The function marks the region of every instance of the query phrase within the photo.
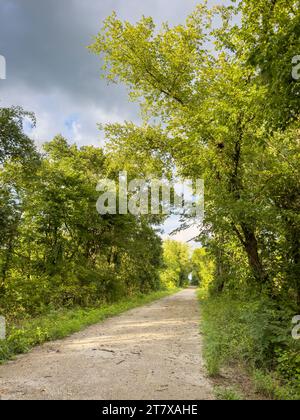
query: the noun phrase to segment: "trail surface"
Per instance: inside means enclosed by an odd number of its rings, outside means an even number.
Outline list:
[[[160,400],[181,399],[212,399],[212,388],[205,374],[201,352],[201,337],[199,333],[199,311],[195,289],[187,289],[174,295],[133,310],[90,327],[65,339],[48,343],[36,348],[28,354],[20,356],[15,360],[0,367],[0,399],[122,399],[156,399]]]

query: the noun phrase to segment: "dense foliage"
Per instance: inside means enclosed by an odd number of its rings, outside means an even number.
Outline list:
[[[190,249],[188,245],[181,242],[170,240],[165,240],[163,247],[163,255],[164,267],[161,274],[161,281],[165,288],[170,288],[178,287],[181,288],[187,286],[189,282],[189,275],[191,270],[190,253]]]
[[[142,126],[127,123],[106,126],[108,148],[134,164],[142,156],[165,162],[172,162],[180,176],[190,179],[204,178],[206,189],[205,208],[206,214],[200,238],[212,265],[215,269],[208,282],[211,293],[240,300],[241,308],[244,300],[253,299],[259,303],[247,306],[246,313],[236,310],[235,315],[245,320],[237,323],[237,334],[251,340],[251,324],[257,320],[265,320],[256,324],[261,336],[251,344],[250,350],[244,359],[273,368],[280,366],[278,360],[284,358],[287,370],[299,370],[299,358],[293,358],[295,344],[291,338],[291,316],[300,313],[300,195],[299,168],[300,146],[299,130],[300,78],[295,78],[294,59],[300,52],[299,29],[300,3],[294,0],[243,0],[228,7],[220,7],[210,10],[203,4],[198,6],[184,24],[172,28],[165,24],[159,31],[151,18],[143,18],[136,24],[120,21],[115,14],[108,18],[90,49],[104,58],[104,73],[109,80],[124,82],[128,87],[131,97],[140,103],[143,117]],[[254,355],[259,346],[261,353],[258,360]],[[202,275],[194,271],[194,279]],[[265,335],[264,322],[269,324]]]
[[[37,315],[55,308],[72,307],[76,305],[87,306],[101,302],[114,301],[124,296],[130,296],[136,293],[147,293],[160,288],[159,271],[162,265],[162,246],[160,238],[147,220],[129,215],[125,216],[111,215],[100,216],[95,208],[99,193],[95,190],[99,179],[116,175],[109,171],[105,156],[101,148],[70,146],[65,139],[59,136],[49,143],[44,145],[42,153],[37,152],[33,143],[23,132],[23,121],[30,116],[17,108],[0,110],[1,167],[0,178],[1,209],[0,218],[1,227],[0,258],[0,303],[1,313],[7,317],[19,318],[26,315]]]

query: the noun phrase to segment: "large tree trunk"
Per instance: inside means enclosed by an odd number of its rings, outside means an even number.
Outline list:
[[[256,236],[254,230],[248,226],[242,223],[242,229],[244,236],[244,241],[243,245],[247,254],[249,264],[255,278],[261,285],[267,282],[268,278],[267,274],[264,269],[261,259],[258,252],[258,244]]]
[[[265,271],[258,251],[258,242],[255,233],[254,229],[245,223],[241,223],[242,234],[240,231],[234,224],[232,224],[233,228],[245,250],[248,258],[249,265],[254,277],[259,284],[262,285],[268,281],[268,275]]]

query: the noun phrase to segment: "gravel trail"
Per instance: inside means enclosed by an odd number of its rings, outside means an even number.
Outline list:
[[[90,327],[63,340],[53,341],[37,347],[28,354],[20,356],[15,360],[0,366],[0,399],[62,399],[66,400],[77,399],[123,400],[127,399],[148,400],[213,399],[212,387],[205,373],[201,351],[201,336],[199,332],[199,309],[195,289],[189,288],[176,294],[139,308],[134,309]]]

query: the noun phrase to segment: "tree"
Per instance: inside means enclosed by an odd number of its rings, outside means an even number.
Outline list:
[[[190,261],[190,251],[188,245],[177,241],[169,240],[164,241],[164,263],[165,267],[162,273],[162,281],[164,285],[175,287],[183,287],[187,285],[189,281],[189,275],[191,270]]]
[[[26,173],[23,166],[16,160],[12,159],[6,162],[1,174],[6,186],[13,185],[9,191],[15,195],[7,195],[7,211],[15,204],[13,210],[18,217],[12,235],[8,235],[1,249],[2,281],[1,306],[6,309],[6,315],[15,311],[34,315],[52,308],[80,305],[84,306],[106,301],[111,301],[140,292],[147,293],[160,288],[159,270],[162,264],[162,251],[161,240],[148,220],[130,215],[99,215],[96,209],[98,194],[96,187],[100,179],[105,178],[109,174],[117,179],[117,174],[112,172],[102,149],[93,147],[79,147],[70,144],[61,136],[56,136],[52,141],[44,145],[43,152],[37,165],[30,161],[31,174]]]
[[[33,114],[25,111],[19,107],[14,107],[10,108],[0,108],[0,164],[3,165],[6,161],[11,159],[15,160],[17,159],[23,161],[36,154],[34,143],[29,137],[24,134],[23,127],[24,119],[30,120],[33,125],[35,124],[35,118]]]
[[[193,252],[191,259],[192,269],[192,284],[200,287],[203,291],[207,291],[210,285],[213,281],[214,271],[214,265],[213,261],[208,254],[204,248],[196,248]]]
[[[166,24],[158,31],[151,18],[144,18],[135,25],[120,21],[114,13],[106,20],[91,49],[104,58],[104,72],[108,80],[124,82],[129,88],[131,97],[139,101],[144,115],[143,126],[137,127],[133,124],[115,125],[106,129],[109,146],[122,157],[124,150],[132,149],[132,159],[138,161],[140,154],[154,154],[163,161],[170,158],[181,176],[194,179],[204,178],[206,185],[206,210],[205,231],[215,241],[219,267],[224,266],[222,259],[228,257],[233,261],[233,248],[241,249],[247,259],[246,274],[249,283],[273,296],[278,294],[278,284],[283,285],[287,280],[286,273],[297,265],[298,257],[294,246],[288,264],[289,268],[273,262],[284,258],[286,251],[283,236],[285,231],[289,238],[297,237],[298,222],[293,217],[292,230],[287,233],[278,200],[268,187],[276,177],[274,168],[278,166],[285,168],[288,150],[295,149],[295,157],[300,152],[297,131],[288,136],[287,149],[282,150],[279,140],[281,130],[297,120],[298,104],[298,94],[289,101],[289,93],[280,91],[274,96],[283,74],[273,74],[273,69],[284,69],[285,87],[289,86],[290,77],[287,73],[291,53],[298,41],[292,42],[292,46],[284,57],[284,63],[274,64],[278,53],[294,35],[290,32],[297,23],[298,17],[292,4],[290,12],[283,2],[258,2],[242,1],[239,5],[228,8],[222,7],[211,10],[200,4],[184,24],[171,28]],[[232,24],[232,15],[242,11],[242,27]],[[211,52],[207,43],[208,39],[217,41],[215,51]],[[220,16],[222,23],[218,29],[213,26],[214,16]],[[293,184],[292,178],[288,177],[288,188],[282,201],[285,201]],[[282,42],[279,48],[271,48],[274,40]],[[288,283],[298,295],[294,280]],[[262,65],[268,47],[268,63]],[[297,187],[292,187],[293,196],[298,196]],[[272,109],[266,112],[266,102]],[[257,71],[257,65],[261,67],[261,71]],[[294,85],[293,92],[298,91]]]
[[[19,226],[22,214],[22,205],[17,185],[17,176],[12,168],[17,168],[17,170],[23,172],[23,178],[30,178],[32,173],[38,164],[39,156],[37,152],[33,141],[23,133],[23,124],[25,118],[30,119],[34,125],[35,120],[34,115],[25,111],[19,107],[13,107],[11,108],[0,108],[0,213],[0,229],[1,233],[0,240],[0,294],[4,292],[4,288],[7,272],[11,263],[16,245],[16,240]]]

